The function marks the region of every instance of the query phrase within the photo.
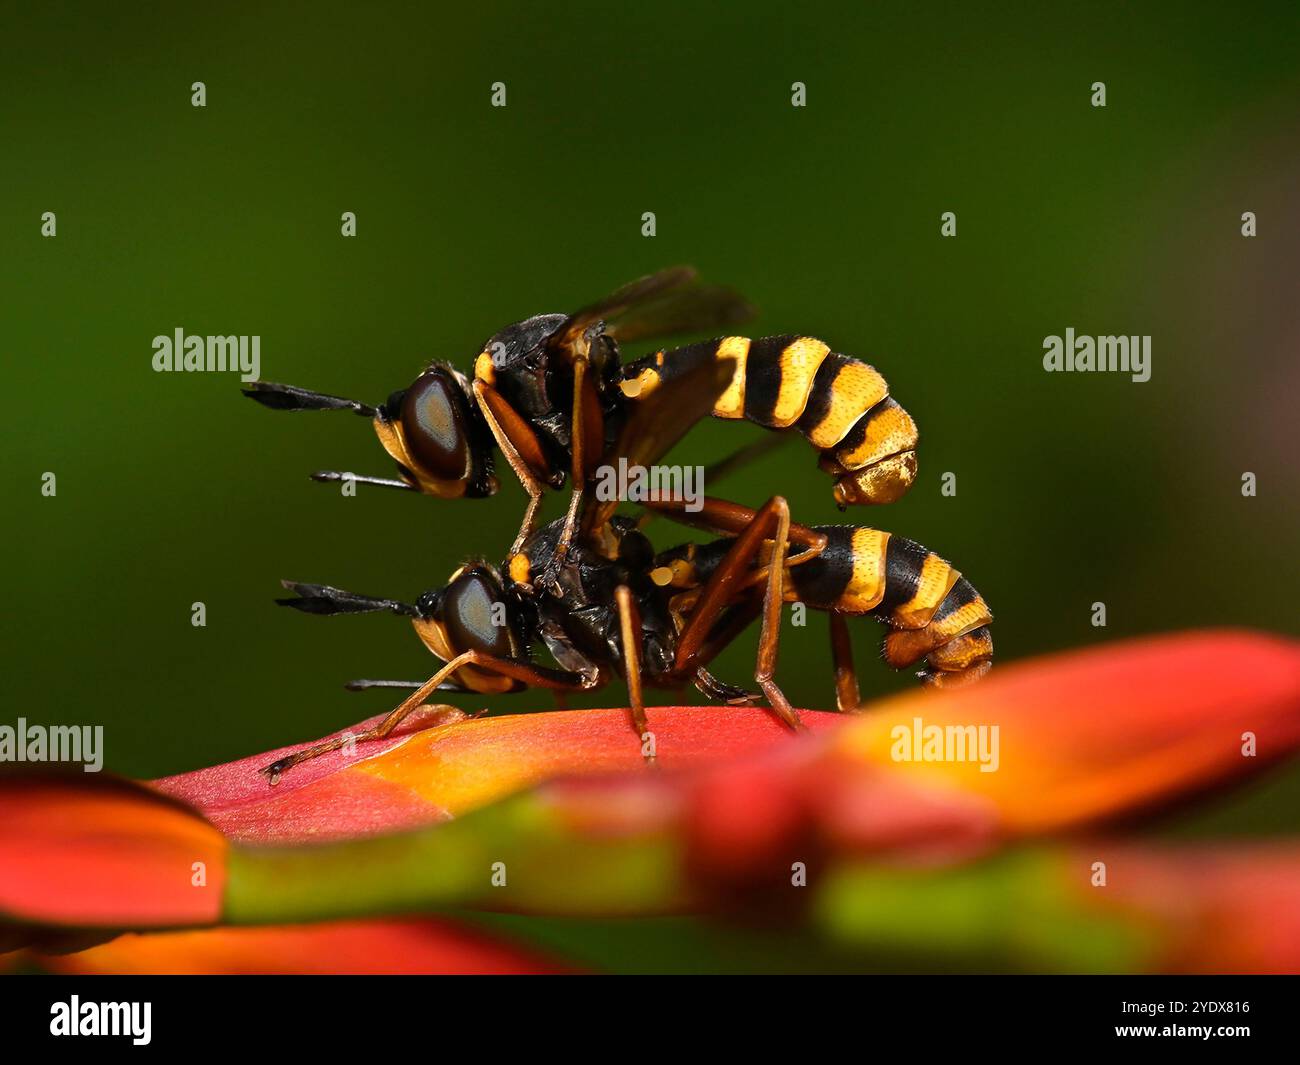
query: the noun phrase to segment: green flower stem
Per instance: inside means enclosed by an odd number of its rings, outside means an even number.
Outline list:
[[[232,848],[223,917],[234,924],[293,922],[428,910],[457,906],[491,910],[559,914],[605,914],[670,912],[681,908],[686,896],[676,844],[664,835],[639,834],[597,839],[576,830],[535,796],[522,795],[459,819],[409,833],[331,844],[285,848]]]
[[[1034,847],[1007,852],[952,870],[902,869],[855,863],[835,869],[815,901],[814,923],[832,940],[860,951],[917,958],[928,957],[947,970],[1088,973],[1146,972],[1162,938],[1152,919],[1106,904],[1105,889],[1089,886],[1089,868],[1078,855],[1055,849]]]

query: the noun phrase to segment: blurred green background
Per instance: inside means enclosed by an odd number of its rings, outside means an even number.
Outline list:
[[[230,5],[203,11],[167,5],[56,5],[2,15],[7,58],[0,70],[0,291],[5,390],[5,718],[105,725],[107,767],[137,777],[177,772],[314,737],[390,708],[390,695],[341,691],[351,676],[424,677],[435,666],[403,621],[387,616],[317,620],[273,607],[282,576],[407,598],[441,582],[466,554],[502,557],[525,503],[512,483],[490,501],[442,502],[374,489],[350,499],[305,477],[314,468],[391,472],[367,423],[350,415],[276,415],[241,398],[235,375],[153,373],[151,338],[173,332],[261,335],[263,377],[378,402],[435,356],[469,369],[486,336],[525,315],[573,309],[636,276],[683,261],[745,293],[762,312],[750,333],[807,332],[877,365],[921,427],[920,479],[899,504],[849,515],[926,543],[967,573],[993,607],[998,662],[1138,634],[1225,623],[1297,634],[1297,273],[1300,74],[1296,6],[1086,5],[1051,13],[1034,6],[695,4],[652,5]],[[755,506],[779,489],[804,523],[840,521],[810,448],[795,441],[725,485],[726,495]],[[1042,338],[1065,331],[1152,335],[1152,379],[1042,372]],[[797,706],[828,706],[834,700],[823,619],[786,628],[779,679]],[[1295,775],[1265,781],[1197,824],[1239,829],[1295,826]],[[702,424],[675,457],[708,463],[761,434],[754,426]],[[863,694],[876,696],[913,683],[876,662],[880,628],[856,626]],[[719,661],[718,674],[742,682],[752,667],[752,638]],[[551,696],[528,692],[498,710],[549,708]],[[958,237],[940,238],[941,212],[957,212]],[[57,212],[58,237],[40,236],[41,212]],[[340,236],[341,212],[357,213],[357,238]],[[494,81],[507,84],[508,107],[488,106]],[[642,211],[657,213],[658,236],[640,236]],[[1092,82],[1106,82],[1108,106],[1090,107]],[[206,82],[207,108],[192,108],[190,84]],[[1242,498],[1242,472],[1258,475],[1258,497]],[[792,82],[807,83],[807,107],[791,107]],[[1240,235],[1245,210],[1258,215],[1259,236]],[[618,705],[613,688],[574,705]],[[40,495],[45,470],[57,473],[57,497]],[[190,625],[193,602],[207,604],[207,627]],[[1095,601],[1107,604],[1108,627],[1090,625]],[[947,471],[958,475],[955,499],[939,494]]]

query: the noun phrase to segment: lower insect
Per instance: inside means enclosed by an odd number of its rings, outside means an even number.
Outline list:
[[[636,520],[614,516],[596,540],[579,542],[567,553],[556,582],[540,585],[533,576],[549,566],[563,532],[563,518],[543,527],[499,568],[478,560],[458,569],[446,585],[409,602],[354,594],[330,586],[285,582],[294,595],[279,602],[304,612],[326,615],[388,611],[408,618],[427,649],[445,664],[426,681],[362,680],[349,688],[400,687],[414,689],[378,726],[350,738],[354,741],[384,737],[437,690],[502,694],[538,687],[560,692],[593,690],[620,676],[627,681],[632,727],[641,738],[647,733],[642,687],[678,690],[689,684],[712,699],[735,703],[764,700],[782,722],[797,730],[801,720],[775,680],[783,604],[797,600],[828,615],[836,704],[841,711],[857,710],[860,702],[845,618],[869,614],[888,625],[883,657],[896,669],[920,664],[919,677],[929,686],[948,687],[978,680],[992,666],[991,613],[971,583],[943,559],[912,541],[867,527],[794,525],[784,498],[776,497],[757,510],[710,498],[697,513],[678,500],[651,503],[652,512],[704,529],[716,538],[656,552]],[[753,677],[757,691],[728,684],[708,672],[712,659],[756,621],[762,625]],[[342,747],[344,740],[335,738],[277,761],[264,770],[273,781],[294,765]],[[554,667],[533,662],[533,648],[540,643],[552,655]]]

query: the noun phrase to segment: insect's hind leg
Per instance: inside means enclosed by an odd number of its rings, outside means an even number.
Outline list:
[[[853,659],[850,635],[843,615],[833,610],[828,613],[832,658],[836,689],[837,707],[840,713],[856,712],[860,708],[861,700]]]
[[[676,667],[681,671],[694,667],[708,636],[721,613],[747,587],[749,571],[756,566],[766,566],[766,578],[761,611],[762,625],[755,671],[755,679],[773,711],[794,730],[802,727],[799,717],[774,680],[778,652],[784,576],[791,529],[788,502],[776,495],[760,508],[736,537],[723,560],[713,572],[700,595],[679,640]],[[764,557],[765,541],[773,542],[770,556]]]
[[[615,597],[619,615],[624,663],[624,670],[628,691],[631,716],[634,728],[643,745],[643,754],[647,763],[651,765],[655,764],[653,737],[650,733],[644,707],[641,672],[642,631],[640,614],[630,588],[621,584],[615,590]]]

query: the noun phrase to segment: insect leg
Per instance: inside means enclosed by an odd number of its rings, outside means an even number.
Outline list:
[[[720,680],[703,667],[698,667],[695,672],[694,684],[698,691],[710,698],[731,705],[751,705],[759,697],[759,693],[749,691],[727,683]]]
[[[832,610],[828,614],[832,657],[835,679],[838,710],[843,713],[858,711],[861,701],[854,664],[849,631],[843,615]]]
[[[385,717],[379,724],[355,734],[332,738],[276,761],[260,770],[275,785],[284,772],[296,765],[338,749],[350,742],[361,742],[385,737],[460,668],[469,665],[504,676],[523,681],[531,686],[567,690],[580,690],[590,683],[578,674],[537,666],[531,663],[492,656],[479,651],[471,650],[458,655],[449,661]]]
[[[619,612],[625,673],[633,726],[639,738],[644,744],[648,729],[642,691],[641,664],[642,631],[640,614],[630,588],[620,584],[615,590],[615,597]],[[655,759],[653,754],[645,754],[647,763],[653,764]]]
[[[761,512],[736,503],[705,496],[700,502],[700,509],[693,511],[686,509],[686,501],[676,498],[647,501],[643,506],[675,522],[723,536],[739,534],[753,524]],[[824,550],[827,540],[825,534],[808,527],[789,522],[789,542],[802,549],[787,558],[787,564],[793,566],[811,560]]]
[[[761,563],[767,567],[762,613],[763,619],[755,678],[773,710],[792,728],[801,727],[797,715],[773,679],[779,640],[779,627],[787,549],[790,537],[789,507],[784,498],[776,496],[766,503],[739,534],[706,584],[679,639],[675,667],[681,671],[692,670],[713,627],[723,611],[751,582],[747,581],[754,566]],[[763,560],[764,543],[770,537],[773,543],[771,558]]]
[[[802,728],[799,717],[774,680],[778,652],[786,554],[789,543],[789,507],[783,497],[775,497],[776,530],[763,603],[763,617],[756,668],[756,680],[771,706],[791,728]]]
[[[573,352],[573,391],[570,442],[571,461],[570,480],[572,493],[561,534],[541,577],[541,585],[546,586],[555,584],[576,532],[578,518],[585,494],[588,452],[598,457],[600,441],[603,437],[603,421],[597,396],[587,377],[590,366],[588,353],[584,352]]]
[[[519,553],[525,540],[535,531],[537,518],[546,486],[534,471],[548,467],[540,442],[529,426],[517,415],[497,390],[483,380],[475,379],[472,387],[476,402],[498,446],[530,499],[521,525],[510,551],[511,556]]]

